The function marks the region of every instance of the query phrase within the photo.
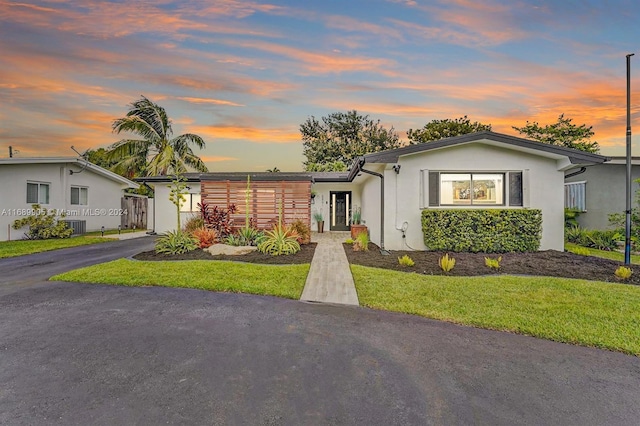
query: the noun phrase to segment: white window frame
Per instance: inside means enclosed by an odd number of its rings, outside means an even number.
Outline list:
[[[50,197],[51,183],[47,182],[27,181],[27,187],[26,200],[27,204],[35,204],[46,205],[50,204]],[[29,200],[29,185],[37,185],[37,201]],[[47,187],[46,194],[40,189],[43,187]],[[46,195],[46,199],[42,200],[44,195]]]
[[[438,204],[441,206],[451,207],[488,206],[492,206],[501,207],[506,205],[506,184],[505,180],[508,175],[504,172],[451,172],[441,171],[439,174],[439,188],[440,186]],[[469,190],[468,188],[469,196],[469,203],[460,202],[456,203],[455,202],[443,204],[442,199],[443,194],[442,187],[442,179],[443,175],[469,175]],[[502,186],[500,198],[503,202],[488,202],[475,198],[473,189],[475,180],[482,180],[480,179],[474,179],[474,176],[479,176],[482,175],[498,175],[502,176]]]
[[[88,187],[73,185],[72,185],[70,189],[70,205],[84,205],[84,206],[88,205]],[[73,194],[74,189],[78,189],[78,203],[74,203],[73,200]],[[85,199],[83,204],[82,200],[82,193],[84,189],[85,195]]]
[[[198,212],[199,210],[197,206],[198,203],[201,203],[201,193],[197,192],[198,193],[188,193],[184,194],[185,199],[180,208],[180,213],[189,213]],[[194,197],[197,195],[198,196],[194,201]]]
[[[586,187],[587,181],[579,181],[577,182],[566,182],[564,185],[564,207],[570,209],[576,210],[580,212],[587,212],[586,203]]]
[[[528,208],[528,169],[524,170],[453,170],[431,169],[420,169],[420,201],[421,209],[436,208],[451,208],[472,209],[476,208],[483,209],[494,207],[499,208]],[[484,174],[499,174],[503,176],[503,186],[502,203],[493,203],[445,204],[441,203],[441,174],[467,174],[471,175],[471,185],[473,181],[473,175]],[[521,193],[521,204],[512,204],[511,195],[511,173],[517,173],[521,175],[522,182]],[[431,204],[431,200],[430,187],[431,189],[430,175],[437,173],[438,176],[437,187],[437,205]]]

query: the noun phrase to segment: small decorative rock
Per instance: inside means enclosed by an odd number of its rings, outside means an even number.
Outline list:
[[[203,250],[208,252],[212,255],[242,255],[250,253],[257,250],[257,247],[253,246],[232,246],[224,244],[215,244]]]

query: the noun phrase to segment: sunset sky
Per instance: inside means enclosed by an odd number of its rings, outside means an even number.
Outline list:
[[[318,118],[334,112],[355,109],[396,129],[403,141],[409,128],[417,129],[433,119],[456,118],[467,114],[471,120],[492,124],[494,131],[517,135],[511,126],[523,126],[527,120],[549,125],[563,112],[577,124],[591,124],[604,155],[624,155],[626,120],[626,78],[625,55],[632,52],[632,100],[633,154],[640,156],[640,6],[637,1],[618,1],[346,0],[253,2],[240,0],[198,1],[10,1],[0,0],[0,157],[7,157],[9,144],[19,151],[17,156],[74,156],[71,145],[80,151],[109,146],[123,136],[111,133],[111,121],[126,114],[128,104],[143,95],[164,107],[173,121],[174,134],[195,133],[206,139],[206,149],[198,152],[211,171],[259,171],[274,167],[287,171],[301,170],[303,158],[299,127],[311,114]]]

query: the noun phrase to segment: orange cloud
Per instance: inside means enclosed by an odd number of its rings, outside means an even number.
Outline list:
[[[205,162],[217,162],[236,161],[240,159],[233,157],[218,156],[208,155],[199,155],[200,158]]]
[[[274,143],[278,144],[291,143],[297,143],[301,141],[299,132],[294,132],[287,128],[283,128],[269,129],[244,126],[226,125],[212,125],[208,126],[193,126],[192,131],[197,134],[215,141],[221,139],[245,140],[254,143]]]
[[[346,72],[365,71],[375,72],[389,76],[396,75],[396,72],[390,70],[395,66],[395,61],[384,58],[378,58],[352,55],[328,54],[316,53],[297,48],[287,46],[263,41],[229,41],[227,44],[239,47],[264,51],[273,54],[286,57],[300,64],[308,72],[324,74],[330,74]]]
[[[246,105],[239,104],[234,102],[216,99],[207,98],[189,97],[179,97],[176,99],[182,100],[186,102],[198,104],[208,104],[228,106],[232,106],[241,107]]]

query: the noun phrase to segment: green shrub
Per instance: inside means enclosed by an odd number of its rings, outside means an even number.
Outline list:
[[[569,227],[565,228],[565,239],[566,241],[580,245],[585,245],[588,241],[586,234],[586,230],[578,226],[573,227]]]
[[[248,226],[239,229],[236,234],[238,241],[237,245],[248,246],[256,246],[263,240],[264,236],[263,232],[255,228]]]
[[[422,211],[422,227],[425,245],[431,250],[461,252],[484,252],[488,253],[519,252],[535,251],[539,250],[541,235],[542,215],[540,210],[534,209],[430,209]]]
[[[401,257],[398,257],[398,261],[401,266],[413,267],[415,264],[415,262],[407,255],[405,255]]]
[[[65,218],[64,211],[58,219],[56,212],[42,207],[38,204],[33,204],[32,207],[34,214],[14,221],[12,227],[17,230],[26,226],[30,227],[24,235],[25,239],[35,240],[39,239],[68,238],[73,234],[73,229],[69,228],[67,223],[59,219]]]
[[[445,254],[444,256],[440,258],[438,263],[440,267],[444,272],[448,272],[452,270],[455,266],[456,262],[455,258],[451,257],[450,258],[448,254]]]
[[[568,250],[570,252],[579,255],[584,256],[588,256],[590,255],[590,251],[589,249],[585,247],[580,246],[578,247],[572,248]]]
[[[169,231],[158,238],[155,245],[155,249],[156,253],[173,255],[178,254],[183,254],[198,248],[198,241],[190,235],[181,231]]]
[[[271,230],[265,232],[264,240],[258,244],[258,250],[263,253],[274,255],[285,255],[297,253],[300,249],[300,245],[297,241],[298,235],[288,227],[281,225],[277,225]]]
[[[499,270],[500,268],[500,262],[502,261],[502,257],[500,256],[496,258],[485,257],[485,266],[486,266],[491,269]]]
[[[346,244],[350,244],[350,245],[354,244],[354,240],[351,238],[347,238],[345,241]]]
[[[203,218],[199,216],[196,216],[189,218],[186,222],[184,226],[184,232],[191,234],[195,231],[197,230],[205,227],[205,223]]]
[[[362,232],[357,235],[357,236],[353,245],[353,249],[356,251],[367,251],[370,249],[368,248],[369,242],[369,236],[367,232]]]
[[[564,220],[565,228],[571,228],[579,226],[577,219],[579,216],[581,212],[579,210],[566,208],[564,210]]]
[[[622,266],[619,266],[614,273],[616,277],[617,277],[622,280],[627,280],[631,277],[632,273],[632,272],[631,268]]]

